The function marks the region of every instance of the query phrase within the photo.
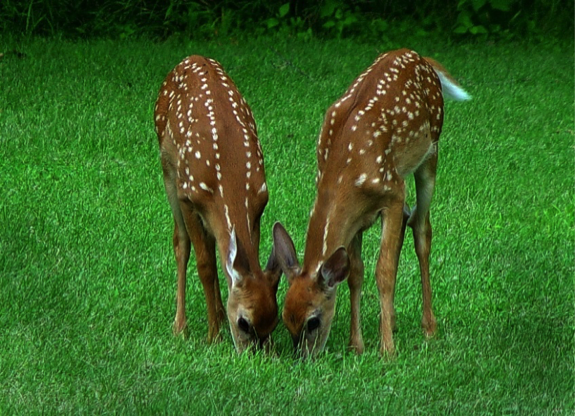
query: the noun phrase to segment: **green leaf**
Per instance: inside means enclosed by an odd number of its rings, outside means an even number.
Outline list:
[[[492,8],[497,10],[504,11],[510,11],[511,7],[514,2],[514,0],[490,0],[490,4]]]
[[[330,20],[326,22],[322,25],[323,27],[324,28],[330,28],[335,26],[335,22],[332,20]]]
[[[349,26],[352,24],[357,22],[358,20],[356,16],[352,14],[348,14],[350,15],[347,15],[344,21],[342,22],[343,26]]]
[[[461,10],[465,9],[467,4],[468,4],[470,0],[461,0],[458,2],[457,9],[457,10]]]
[[[281,18],[285,16],[289,13],[290,3],[286,3],[282,5],[279,10],[279,17]]]
[[[166,19],[170,17],[172,13],[173,5],[173,3],[170,3],[170,4],[166,11],[164,19]]]
[[[472,4],[473,8],[475,11],[476,12],[482,7],[484,6],[487,1],[488,0],[472,0]]]
[[[454,33],[456,33],[463,34],[468,32],[468,28],[464,26],[460,25],[454,29]]]
[[[320,11],[320,18],[322,18],[332,16],[336,8],[337,4],[337,2],[332,0],[329,0],[324,3],[323,4]]]
[[[266,20],[265,23],[268,29],[270,29],[279,25],[279,20],[275,18],[270,18]]]
[[[468,29],[474,26],[470,16],[470,12],[462,12],[458,15],[457,22],[458,24]],[[460,33],[462,32],[457,32]]]
[[[487,29],[483,26],[482,25],[478,25],[470,28],[469,31],[470,33],[475,35],[478,34],[486,34],[488,33]]]
[[[489,33],[497,33],[501,32],[501,25],[497,24],[492,24],[490,25],[489,26],[489,30],[488,28]]]
[[[378,18],[379,19],[376,19],[372,20],[370,24],[378,30],[380,31],[384,31],[387,30],[388,26],[388,24],[386,20]]]

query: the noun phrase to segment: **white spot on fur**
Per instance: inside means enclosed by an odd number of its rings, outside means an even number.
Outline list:
[[[212,194],[214,193],[213,189],[208,186],[203,182],[200,182],[199,185],[200,188]]]
[[[224,212],[226,219],[229,231],[230,230],[232,230],[232,225],[231,220],[229,214],[229,209],[227,205],[224,205]],[[223,193],[222,194],[223,196]]]
[[[356,179],[355,184],[355,185],[359,187],[360,186],[364,183],[367,177],[368,176],[364,173],[363,173]]]

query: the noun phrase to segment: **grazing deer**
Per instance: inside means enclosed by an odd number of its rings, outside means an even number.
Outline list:
[[[206,298],[208,318],[208,341],[212,342],[218,335],[224,314],[216,266],[216,245],[225,269],[228,286],[227,314],[236,350],[241,353],[252,342],[262,346],[278,323],[276,294],[281,271],[271,256],[266,270],[262,271],[259,263],[260,219],[268,200],[262,153],[252,112],[233,82],[215,60],[197,56],[189,56],[170,72],[161,87],[155,108],[155,125],[160,147],[164,184],[174,219],[173,245],[177,264],[177,309],[173,330],[176,335],[187,331],[185,307],[186,273],[192,243],[195,252],[198,272]]]
[[[380,215],[382,220],[381,246],[376,268],[376,278],[379,291],[381,312],[380,323],[381,353],[394,354],[395,349],[392,332],[395,326],[395,313],[393,304],[397,267],[406,224],[412,227],[417,257],[419,261],[423,291],[423,328],[429,337],[436,331],[436,321],[432,311],[429,275],[429,258],[432,232],[429,217],[430,205],[435,183],[437,160],[437,146],[443,123],[443,95],[459,100],[466,100],[470,98],[439,63],[406,49],[384,53],[355,80],[343,96],[330,107],[326,114],[317,145],[318,174],[316,179],[317,194],[308,225],[303,265],[299,265],[292,240],[279,223],[274,228],[274,246],[279,263],[288,279],[289,285],[282,316],[296,348],[305,356],[322,351],[328,337],[334,313],[337,286],[348,277],[351,302],[351,327],[349,347],[357,353],[363,353],[364,346],[360,324],[360,302],[364,268],[361,256],[362,234]],[[410,213],[405,204],[406,195],[404,179],[414,173],[417,197],[415,207]]]

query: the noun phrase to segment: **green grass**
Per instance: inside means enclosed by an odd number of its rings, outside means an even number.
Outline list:
[[[372,414],[574,414],[574,286],[573,45],[485,44],[456,45],[432,43],[358,44],[351,41],[303,43],[273,39],[243,42],[181,43],[34,40],[23,44],[4,38],[5,52],[16,49],[24,54],[5,53],[0,68],[0,414]],[[336,316],[325,354],[312,363],[293,359],[288,333],[280,323],[275,334],[276,355],[236,355],[227,328],[221,344],[206,345],[207,325],[203,294],[192,262],[188,298],[190,340],[173,338],[170,327],[175,313],[175,265],[171,245],[172,220],[162,183],[151,109],[164,75],[184,57],[195,52],[219,59],[255,112],[265,157],[271,199],[262,220],[262,263],[270,253],[272,224],[279,219],[289,229],[301,257],[308,214],[314,197],[315,145],[324,111],[380,51],[406,45],[441,61],[474,97],[470,103],[447,103],[437,186],[432,209],[434,236],[431,268],[438,336],[426,343],[420,328],[421,292],[412,238],[407,236],[400,266],[396,299],[399,331],[395,336],[399,354],[393,362],[378,357],[378,297],[373,277],[379,234],[375,227],[363,237],[366,268],[362,314],[366,354],[357,357],[346,352],[349,322],[348,287],[340,286]],[[279,299],[281,306],[287,282],[281,281]]]

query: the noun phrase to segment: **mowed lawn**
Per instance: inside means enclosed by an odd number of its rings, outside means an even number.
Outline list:
[[[271,38],[248,41],[179,42],[34,40],[23,42],[3,38],[0,68],[0,414],[346,414],[558,414],[573,415],[574,407],[574,115],[573,42],[452,44],[419,38],[391,44],[344,41],[306,42]],[[474,98],[468,103],[447,102],[444,132],[440,140],[438,180],[431,213],[434,230],[431,267],[434,310],[438,320],[438,336],[427,342],[421,330],[421,292],[418,266],[410,233],[406,238],[399,268],[395,306],[398,314],[397,359],[383,361],[379,356],[379,304],[374,276],[379,240],[378,225],[364,235],[366,274],[361,309],[366,352],[360,357],[346,351],[349,328],[348,285],[339,287],[337,310],[326,353],[314,361],[302,362],[293,356],[290,337],[281,322],[274,334],[275,354],[236,355],[227,326],[221,343],[208,346],[205,302],[193,260],[189,267],[188,307],[189,340],[173,337],[171,327],[175,313],[176,267],[171,245],[172,218],[163,187],[152,113],[157,92],[166,74],[187,55],[202,54],[219,60],[253,109],[264,153],[270,200],[262,221],[261,263],[270,255],[272,223],[280,220],[292,235],[301,260],[309,211],[314,198],[315,145],[325,110],[382,51],[407,46],[442,62]],[[287,284],[283,278],[278,296],[281,307]],[[225,281],[220,267],[220,280],[226,300]],[[414,204],[413,181],[409,201]]]

